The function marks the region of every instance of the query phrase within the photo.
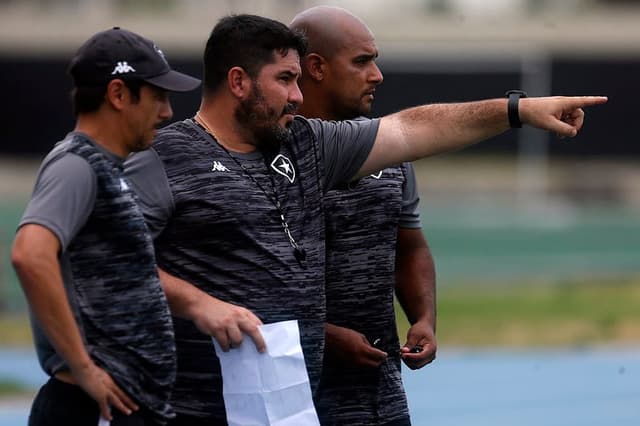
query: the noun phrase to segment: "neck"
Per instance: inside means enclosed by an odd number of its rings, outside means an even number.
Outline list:
[[[91,114],[81,114],[78,118],[74,131],[80,132],[85,134],[89,137],[96,143],[108,151],[122,158],[125,158],[131,153],[123,141],[123,135],[119,134],[118,130],[120,126],[114,125],[109,121]]]
[[[239,129],[235,121],[232,117],[225,117],[221,111],[233,111],[233,109],[203,103],[195,115],[195,120],[221,145],[225,148],[230,151],[241,153],[248,153],[256,150],[256,146],[248,141],[251,140],[245,129]]]
[[[300,86],[301,90],[304,95],[305,102],[301,104],[298,110],[298,113],[306,118],[313,118],[325,120],[336,120],[340,119],[331,112],[330,104],[326,98],[326,95],[320,84],[315,82],[304,79],[300,81]]]

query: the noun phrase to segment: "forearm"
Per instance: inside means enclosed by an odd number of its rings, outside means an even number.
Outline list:
[[[263,352],[267,349],[259,329],[262,322],[255,314],[246,308],[228,303],[214,297],[196,287],[188,282],[170,274],[158,267],[159,275],[173,315],[192,321],[203,334],[211,336],[219,343],[223,350],[239,346],[243,339],[243,333],[249,336],[255,344],[258,351]]]
[[[361,176],[406,161],[410,161],[444,152],[460,149],[502,133],[509,128],[506,99],[495,99],[475,102],[425,105],[407,109],[382,118],[374,146],[359,174]]]
[[[78,371],[92,364],[90,357],[86,350],[80,331],[70,307],[64,286],[57,257],[57,248],[48,248],[48,242],[34,241],[30,238],[23,238],[29,231],[22,233],[23,229],[18,236],[12,252],[12,262],[32,312],[46,336],[56,351],[64,360],[71,369]]]
[[[174,316],[194,321],[197,315],[196,310],[199,302],[212,297],[188,282],[169,273],[158,267],[158,272],[162,283],[163,289],[167,298],[171,311]]]
[[[329,352],[335,352],[339,348],[344,328],[330,323],[325,323],[325,349]]]
[[[382,118],[373,148],[364,164],[355,177],[360,177],[399,163],[462,148],[500,134],[509,128],[507,101],[505,98],[463,103],[425,105],[408,109]],[[606,103],[607,97],[585,96],[583,97],[558,97],[524,98],[519,100],[518,113],[521,122],[540,129],[549,130],[565,137],[575,137],[584,123],[584,107]]]
[[[408,246],[399,244],[396,253],[396,295],[409,321],[412,325],[419,321],[424,321],[431,326],[434,332],[436,328],[436,286],[435,267],[432,255],[428,246],[423,238],[423,242]],[[403,232],[412,232],[406,230]]]

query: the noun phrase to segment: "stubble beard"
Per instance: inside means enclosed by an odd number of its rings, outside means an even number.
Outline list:
[[[290,137],[290,129],[281,127],[277,120],[284,114],[279,114],[272,108],[268,106],[257,83],[248,98],[241,101],[234,113],[236,121],[250,131],[253,138],[253,144],[258,148],[272,150],[277,150]]]

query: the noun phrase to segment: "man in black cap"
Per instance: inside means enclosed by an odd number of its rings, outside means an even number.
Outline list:
[[[116,27],[93,36],[81,46],[70,65],[69,72],[74,82],[72,97],[77,120],[75,129],[54,147],[41,164],[32,197],[20,222],[12,253],[12,261],[30,305],[35,344],[41,366],[51,378],[40,390],[33,403],[29,425],[97,425],[101,417],[115,425],[161,425],[174,416],[168,400],[175,374],[176,362],[173,332],[169,308],[158,277],[153,245],[135,196],[123,172],[123,161],[128,154],[148,148],[160,123],[172,117],[167,91],[190,91],[199,85],[199,80],[172,70],[161,52],[153,42],[134,33]]]

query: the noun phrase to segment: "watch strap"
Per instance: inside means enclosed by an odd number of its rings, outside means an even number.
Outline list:
[[[520,98],[527,98],[527,93],[521,90],[511,90],[506,92],[506,96],[508,97],[508,117],[509,123],[511,128],[521,128],[523,124],[520,119],[519,112],[519,102]]]

